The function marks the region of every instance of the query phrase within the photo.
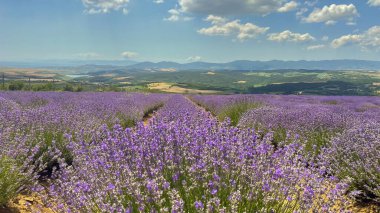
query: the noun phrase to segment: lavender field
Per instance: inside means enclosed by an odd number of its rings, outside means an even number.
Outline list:
[[[243,212],[380,212],[380,97],[278,96],[272,95],[211,95],[207,96],[187,95],[123,93],[59,93],[1,92],[0,100],[0,211],[21,211],[18,202],[21,196],[30,196],[37,200],[23,207],[23,212]]]

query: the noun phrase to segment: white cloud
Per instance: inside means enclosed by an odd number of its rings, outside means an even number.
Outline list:
[[[304,14],[310,10],[307,8],[302,8],[300,9],[296,12],[296,17],[298,18],[302,18],[303,14]]]
[[[316,50],[321,49],[325,47],[325,45],[321,44],[319,45],[312,45],[307,47],[306,49],[312,51],[312,50]]]
[[[367,48],[379,48],[380,46],[380,26],[373,26],[362,35],[363,37],[360,43],[361,46]]]
[[[210,15],[204,20],[210,22],[215,25],[224,23],[228,21],[227,19],[219,16]]]
[[[373,26],[363,33],[361,34],[351,34],[345,35],[333,40],[330,45],[334,48],[338,48],[344,46],[348,44],[356,44],[360,46],[361,48],[366,49],[374,49],[379,50],[380,48],[380,26]]]
[[[83,3],[86,8],[85,12],[90,13],[88,14],[108,13],[114,10],[115,11],[120,11],[120,10],[125,14],[129,13],[128,12],[127,6],[130,0],[82,0]]]
[[[334,39],[331,43],[332,47],[334,48],[338,48],[345,45],[349,43],[357,43],[361,41],[362,37],[362,35],[353,35],[349,34],[351,35],[346,35],[339,37],[341,38]]]
[[[196,62],[201,60],[202,58],[199,56],[191,56],[187,58],[186,61],[192,62]]]
[[[177,9],[171,9],[167,12],[169,13],[169,17],[163,19],[166,21],[176,22],[177,21],[188,21],[193,19],[191,17],[183,16],[181,12]]]
[[[318,3],[318,0],[307,0],[309,1],[305,1],[304,3],[306,6],[313,7]]]
[[[327,25],[334,25],[338,22],[334,20],[333,20],[329,20],[324,23]]]
[[[329,37],[327,36],[323,36],[321,40],[324,41],[328,41],[329,39]]]
[[[179,21],[180,17],[180,12],[176,9],[171,9],[167,12],[171,15],[169,17],[164,20],[171,21]]]
[[[124,51],[126,52],[121,53],[121,56],[126,59],[134,58],[138,56],[138,53],[129,51]]]
[[[278,9],[277,11],[282,13],[284,12],[288,12],[294,10],[298,7],[298,3],[294,1],[291,1],[287,3]]]
[[[380,0],[369,0],[368,3],[369,5],[374,6],[380,6]]]
[[[333,4],[329,6],[324,6],[322,9],[318,8],[314,9],[314,11],[310,13],[308,17],[306,17],[303,19],[305,22],[312,23],[318,23],[323,22],[328,25],[330,25],[334,24],[339,20],[347,20],[348,22],[352,22],[355,18],[359,16],[359,14],[355,6],[356,5],[351,4],[347,5],[343,4],[339,5]]]
[[[268,40],[272,41],[281,42],[303,42],[312,41],[316,39],[308,33],[302,34],[298,33],[294,33],[288,30],[278,33],[272,33],[268,35]]]
[[[153,2],[157,4],[161,4],[164,3],[164,0],[154,0]]]
[[[286,4],[288,9],[294,7],[294,3],[287,4],[290,2],[289,1],[281,0],[178,0],[178,3],[181,9],[181,11],[189,13],[206,14],[226,15],[237,14],[256,14],[265,15],[270,13],[277,12],[281,7],[283,11],[287,8],[283,8]],[[291,2],[295,1],[290,1]]]
[[[245,40],[254,38],[259,35],[266,33],[269,29],[269,27],[260,27],[251,23],[247,23],[243,24],[238,20],[229,21],[226,19],[221,17],[215,16],[210,15],[204,20],[212,23],[211,27],[199,29],[198,33],[205,35],[212,36],[233,36],[240,41],[245,41]]]

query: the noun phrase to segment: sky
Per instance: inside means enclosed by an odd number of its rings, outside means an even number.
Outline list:
[[[236,60],[298,60],[351,59],[380,60],[380,0],[237,0],[0,0],[0,61],[51,60],[115,60],[192,62],[196,61],[225,62]]]

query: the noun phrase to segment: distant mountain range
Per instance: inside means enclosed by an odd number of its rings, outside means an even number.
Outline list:
[[[137,63],[139,63],[134,61],[128,60],[42,60],[40,61],[0,61],[0,67],[8,67],[29,68],[46,68],[67,67],[74,67],[95,66],[127,66],[132,65]]]
[[[160,62],[156,63],[150,62],[144,62],[131,65],[126,68],[133,69],[168,69],[170,68],[178,70],[267,70],[290,69],[320,70],[380,70],[380,61],[351,60],[333,60],[311,61],[282,61],[278,60],[268,61],[258,61],[240,60],[227,63],[219,63],[197,62],[187,63],[183,64],[172,62]]]
[[[265,61],[257,61],[241,60],[225,63],[194,62],[181,64],[180,63],[165,61],[156,63],[152,62],[138,62],[126,60],[121,60],[109,61],[105,60],[83,61],[63,61],[58,60],[54,61],[24,62],[0,62],[0,66],[7,67],[14,67],[47,68],[60,70],[61,69],[66,69],[69,67],[79,69],[85,69],[89,71],[92,69],[96,70],[100,70],[120,68],[132,70],[166,69],[174,69],[178,71],[185,70],[269,70],[290,69],[321,70],[380,70],[380,61],[356,60],[331,60],[309,61],[302,60],[298,61],[283,61],[279,60]]]

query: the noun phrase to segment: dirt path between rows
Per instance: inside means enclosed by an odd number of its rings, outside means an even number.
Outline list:
[[[151,113],[144,117],[143,120],[144,126],[148,126],[150,122],[151,119],[152,121],[153,117],[154,119],[155,113],[156,112]]]

